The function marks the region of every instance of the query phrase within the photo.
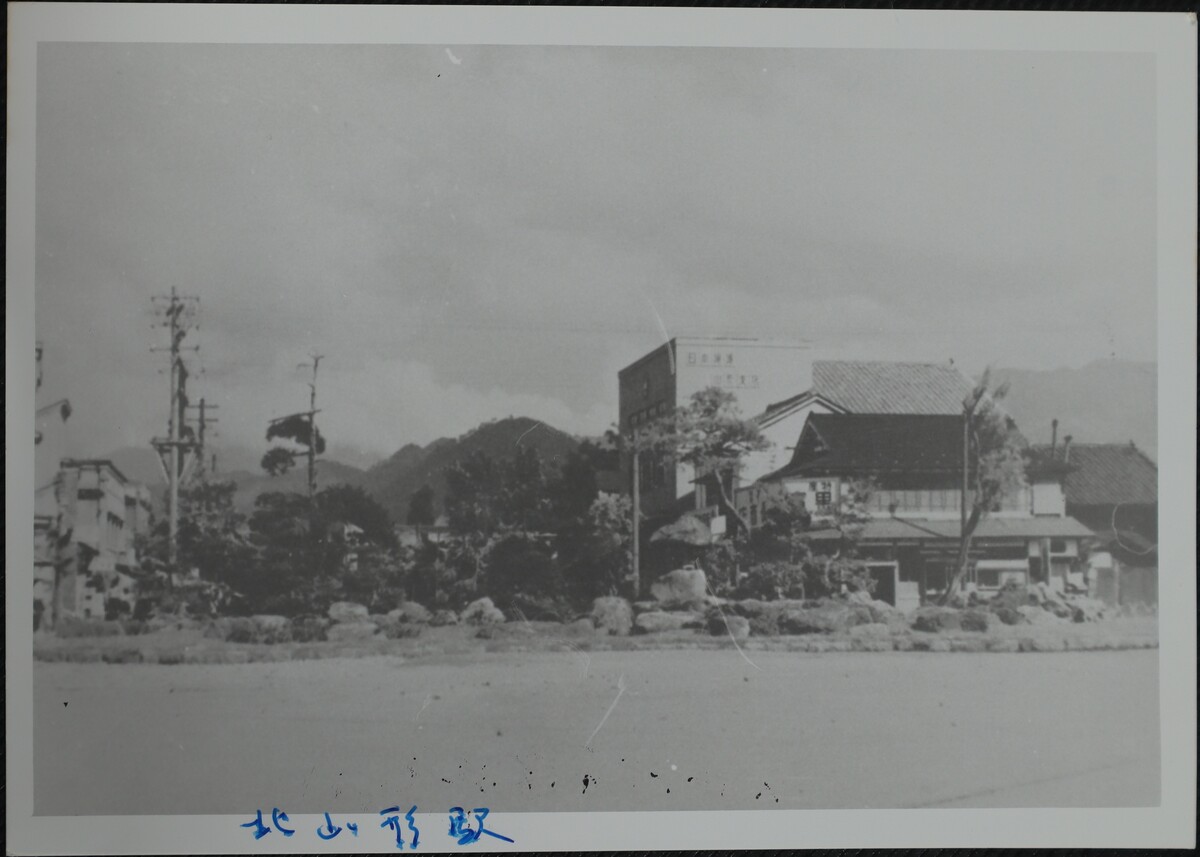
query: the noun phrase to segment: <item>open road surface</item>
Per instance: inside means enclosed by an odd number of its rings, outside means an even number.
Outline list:
[[[372,813],[392,804],[418,805],[423,813],[461,804],[503,811],[819,808],[1150,806],[1159,802],[1158,655],[1157,650],[1007,654],[753,652],[748,663],[735,651],[500,653],[406,660],[397,657],[227,665],[34,664],[35,814],[252,814],[257,807],[281,806],[291,813]]]

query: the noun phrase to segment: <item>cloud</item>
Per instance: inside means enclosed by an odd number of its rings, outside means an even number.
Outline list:
[[[164,381],[148,348],[163,342],[148,318],[149,296],[174,286],[202,296],[200,391],[223,404],[223,432],[256,438],[261,414],[305,400],[294,366],[314,347],[327,356],[331,426],[382,453],[408,440],[460,433],[474,421],[527,411],[567,430],[600,431],[615,415],[616,371],[672,333],[729,333],[809,339],[822,354],[888,359],[956,359],[963,365],[1079,365],[1109,354],[1148,359],[1155,354],[1153,61],[1136,55],[1060,53],[386,46],[47,44],[38,51],[37,324],[63,384],[79,397],[81,436],[143,440],[164,421]]]

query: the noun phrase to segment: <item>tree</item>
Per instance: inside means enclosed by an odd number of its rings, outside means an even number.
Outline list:
[[[434,524],[436,517],[434,505],[435,496],[433,488],[429,484],[424,484],[411,495],[405,522],[410,525],[422,525],[426,526]]]
[[[794,495],[784,494],[771,497],[764,512],[763,524],[753,535],[750,546],[754,564],[737,592],[743,597],[774,598],[801,598],[839,594],[845,589],[871,592],[873,582],[864,563],[857,556],[864,525],[870,516],[868,511],[874,486],[870,480],[860,480],[843,485],[831,520],[822,521],[816,533],[812,518],[803,501]]]
[[[734,394],[719,388],[709,387],[694,393],[687,405],[661,417],[638,430],[635,445],[638,452],[651,454],[668,463],[683,463],[691,466],[697,480],[717,489],[722,512],[731,517],[741,531],[749,537],[751,530],[749,524],[736,508],[731,496],[736,478],[740,473],[745,457],[750,453],[767,449],[770,445],[755,421],[742,418]]]
[[[969,506],[960,534],[960,545],[953,575],[941,597],[941,603],[945,604],[953,597],[968,569],[971,543],[980,523],[989,513],[998,509],[1003,500],[1022,490],[1026,484],[1026,466],[1022,439],[1012,419],[1000,408],[999,403],[1007,393],[1007,384],[1000,385],[989,392],[990,370],[985,370],[981,380],[964,400],[963,422],[964,426],[964,489],[969,483],[971,491],[963,491],[964,510]]]
[[[629,573],[632,530],[631,499],[624,496],[600,495],[595,498],[585,513],[563,527],[558,534],[558,552],[564,576],[570,595],[581,604],[589,602],[596,597],[617,594]]]
[[[183,567],[194,569],[199,575],[200,583],[188,583],[177,591],[155,576],[145,577],[139,584],[139,603],[135,618],[142,617],[153,609],[169,612],[182,608],[197,614],[207,614],[229,606],[243,577],[252,571],[255,560],[255,550],[249,539],[246,517],[235,508],[234,497],[237,487],[235,482],[202,480],[184,487],[180,494],[180,516],[177,540],[178,561]],[[166,570],[168,554],[168,536],[166,522],[157,524],[145,539],[139,542],[137,552],[146,571]]]
[[[306,496],[290,492],[270,492],[259,496],[249,524],[258,550],[253,572],[239,580],[240,588],[259,612],[275,612],[290,615],[307,612],[323,612],[333,600],[367,599],[369,606],[383,606],[400,599],[406,569],[386,510],[359,487],[335,484],[316,493],[311,506]],[[344,530],[347,523],[360,530],[350,539]]]

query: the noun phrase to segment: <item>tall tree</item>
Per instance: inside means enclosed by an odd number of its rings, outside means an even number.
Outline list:
[[[1008,392],[1007,383],[990,390],[990,371],[985,370],[982,378],[963,403],[964,454],[963,471],[963,519],[960,535],[960,545],[953,576],[942,595],[941,602],[946,604],[957,590],[969,567],[972,540],[979,525],[991,512],[997,511],[1004,500],[1020,492],[1026,485],[1026,466],[1023,441],[1012,419],[998,405]]]
[[[406,519],[406,523],[410,525],[431,525],[436,521],[436,516],[434,504],[435,496],[433,488],[429,484],[424,484],[410,496]]]
[[[754,421],[742,417],[734,394],[716,387],[709,387],[694,393],[687,405],[661,417],[637,431],[636,447],[640,453],[648,453],[670,464],[681,463],[692,466],[696,479],[717,490],[722,512],[732,518],[740,531],[749,536],[750,525],[736,508],[731,495],[747,454],[767,449],[770,444]]]

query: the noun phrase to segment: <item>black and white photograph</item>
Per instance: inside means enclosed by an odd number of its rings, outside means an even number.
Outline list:
[[[32,470],[17,499],[9,477],[8,655],[30,670],[21,742],[32,767],[25,785],[33,820],[213,818],[224,846],[244,853],[542,848],[527,819],[753,817],[805,848],[800,810],[1162,811],[1168,764],[1188,764],[1194,810],[1195,78],[1191,103],[1162,99],[1164,61],[1152,49],[392,39],[41,38],[27,50],[33,100],[27,207],[9,200],[9,379],[29,404],[18,422],[9,405],[9,463]],[[1164,685],[1190,688],[1191,745],[1174,745],[1164,723]],[[1167,265],[1166,186],[1192,188]],[[1164,112],[1174,110],[1194,146],[1164,161]],[[1195,60],[1195,18],[1157,16]],[[14,339],[14,290],[28,294],[23,338]]]

